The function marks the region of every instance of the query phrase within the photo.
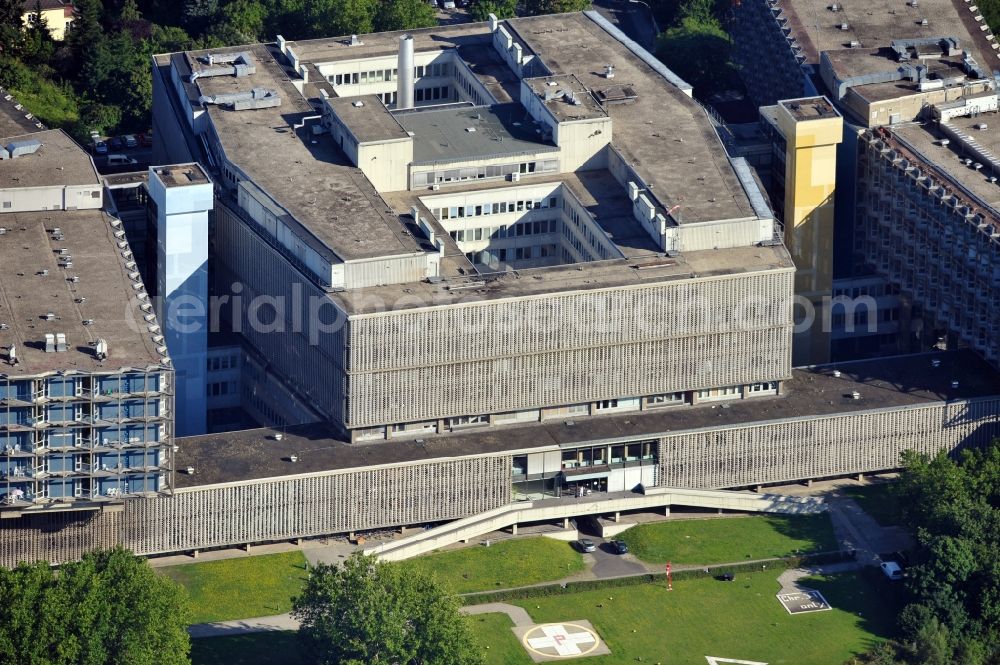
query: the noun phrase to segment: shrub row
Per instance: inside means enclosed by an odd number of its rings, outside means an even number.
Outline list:
[[[470,605],[569,594],[587,591],[665,582],[665,572],[661,573],[650,573],[595,580],[587,580],[539,585],[514,589],[468,593],[460,596],[460,600],[463,605]],[[757,573],[767,570],[781,570],[806,566],[812,566],[844,561],[847,557],[841,552],[828,552],[810,555],[785,557],[739,563],[710,565],[703,568],[691,568],[673,571],[672,576],[674,581],[712,577],[724,574],[748,574]]]

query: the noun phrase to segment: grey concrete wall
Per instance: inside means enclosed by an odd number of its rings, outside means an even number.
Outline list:
[[[792,271],[775,270],[598,291],[594,290],[387,313],[351,318],[348,381],[347,423],[356,427],[582,403],[591,401],[778,380],[790,376],[791,324],[787,304],[792,291]]]

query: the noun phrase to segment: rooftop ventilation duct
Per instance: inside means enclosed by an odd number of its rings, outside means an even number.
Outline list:
[[[412,109],[414,105],[414,46],[412,36],[407,34],[400,37],[399,42],[397,92],[397,109]]]
[[[199,100],[201,104],[212,104],[231,107],[234,111],[275,107],[281,106],[281,97],[277,91],[263,88],[254,88],[250,91],[244,92],[201,96]]]
[[[197,58],[208,66],[200,71],[192,73],[190,77],[190,82],[195,82],[198,78],[231,75],[238,77],[245,77],[255,73],[255,66],[248,52],[225,54],[210,54]]]
[[[35,139],[27,139],[29,140],[14,141],[8,144],[5,150],[8,156],[7,158],[13,159],[24,155],[33,154],[39,150],[42,146],[41,142]]]

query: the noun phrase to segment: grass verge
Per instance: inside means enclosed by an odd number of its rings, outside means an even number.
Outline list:
[[[762,515],[725,519],[689,520],[641,524],[626,531],[620,536],[636,557],[650,563],[664,563],[701,565],[788,556],[816,552],[837,550],[837,546],[829,516],[825,514],[788,516]]]
[[[434,577],[454,593],[465,593],[522,586],[560,579],[580,571],[584,568],[582,557],[572,548],[571,544],[543,537],[508,540],[493,544],[489,547],[475,546],[430,554],[396,564],[411,570],[428,574]]]
[[[193,624],[280,614],[291,611],[291,597],[300,593],[306,577],[306,560],[300,551],[229,559],[158,568],[159,572],[185,587],[188,593]]]

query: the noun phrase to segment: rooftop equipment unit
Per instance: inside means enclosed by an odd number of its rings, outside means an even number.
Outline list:
[[[27,139],[29,140],[14,141],[8,144],[6,148],[10,158],[13,159],[21,156],[35,153],[42,147],[42,143],[35,139]]]
[[[225,54],[209,54],[200,58],[208,67],[197,72],[191,73],[190,82],[195,82],[198,78],[231,75],[238,77],[245,77],[255,73],[255,64],[247,52]]]

